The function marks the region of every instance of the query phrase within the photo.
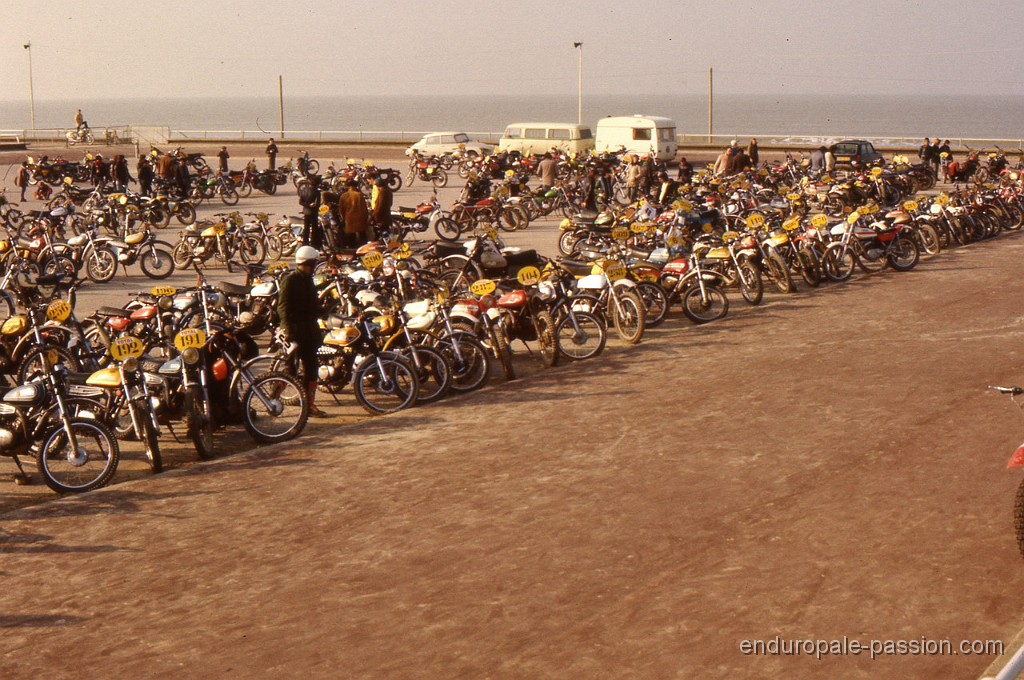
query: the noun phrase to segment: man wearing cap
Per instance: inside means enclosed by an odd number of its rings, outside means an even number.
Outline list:
[[[320,179],[319,175],[310,175],[301,181],[298,192],[299,203],[303,210],[303,217],[304,223],[302,235],[302,241],[304,245],[310,245],[314,248],[320,248],[322,244],[322,236],[318,221],[321,202]]]
[[[304,245],[296,249],[295,258],[296,269],[283,278],[278,299],[278,312],[287,341],[297,344],[302,376],[305,383],[310,417],[324,417],[328,415],[315,405],[318,371],[317,352],[322,342],[322,334],[319,327],[318,320],[321,311],[313,275],[320,253],[312,246]]]

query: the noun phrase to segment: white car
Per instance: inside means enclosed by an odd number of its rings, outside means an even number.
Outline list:
[[[493,145],[474,141],[465,132],[457,132],[449,131],[431,133],[427,134],[420,140],[406,149],[405,154],[410,157],[414,150],[425,156],[433,156],[461,152],[468,154],[489,155],[495,150]]]

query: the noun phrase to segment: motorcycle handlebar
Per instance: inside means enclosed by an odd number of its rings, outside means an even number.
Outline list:
[[[992,389],[997,391],[1003,394],[1007,394],[1016,395],[1024,394],[1024,388],[1017,386],[1007,387],[1003,386],[987,385],[988,389]]]

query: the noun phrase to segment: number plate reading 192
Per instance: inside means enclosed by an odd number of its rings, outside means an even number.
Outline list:
[[[540,281],[541,273],[537,267],[531,266],[521,268],[517,275],[517,279],[520,284],[526,286],[534,285]]]
[[[176,292],[176,288],[172,286],[156,286],[151,289],[151,294],[157,297],[174,295]]]
[[[71,306],[66,300],[54,300],[47,306],[46,313],[46,317],[51,320],[59,323],[67,319],[71,312]]]
[[[139,338],[132,336],[125,336],[115,339],[111,344],[110,349],[110,353],[113,358],[118,361],[133,357],[136,358],[142,355],[144,348],[144,344]]]
[[[196,348],[201,347],[205,344],[206,336],[202,329],[189,328],[191,329],[184,329],[177,334],[174,339],[174,345],[180,351],[190,348]]]
[[[470,290],[474,295],[481,296],[489,294],[496,289],[496,285],[495,281],[488,279],[481,279],[474,282],[469,286]]]
[[[381,266],[383,263],[383,256],[378,252],[370,252],[362,257],[362,263],[369,269],[374,269]]]

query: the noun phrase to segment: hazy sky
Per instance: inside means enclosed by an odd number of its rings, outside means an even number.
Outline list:
[[[758,2],[655,0],[568,2],[556,0],[472,1],[384,0],[352,2],[333,0],[110,2],[83,0],[3,0],[0,27],[0,99],[28,101],[28,58],[22,44],[31,41],[36,99],[277,95],[277,74],[283,75],[287,96],[327,94],[576,94],[578,54],[571,42],[584,42],[584,90],[590,94],[706,93],[708,66],[715,67],[715,93],[1021,94],[1024,89],[1024,41],[1020,36],[1024,6],[1019,0],[807,2],[762,0]]]

